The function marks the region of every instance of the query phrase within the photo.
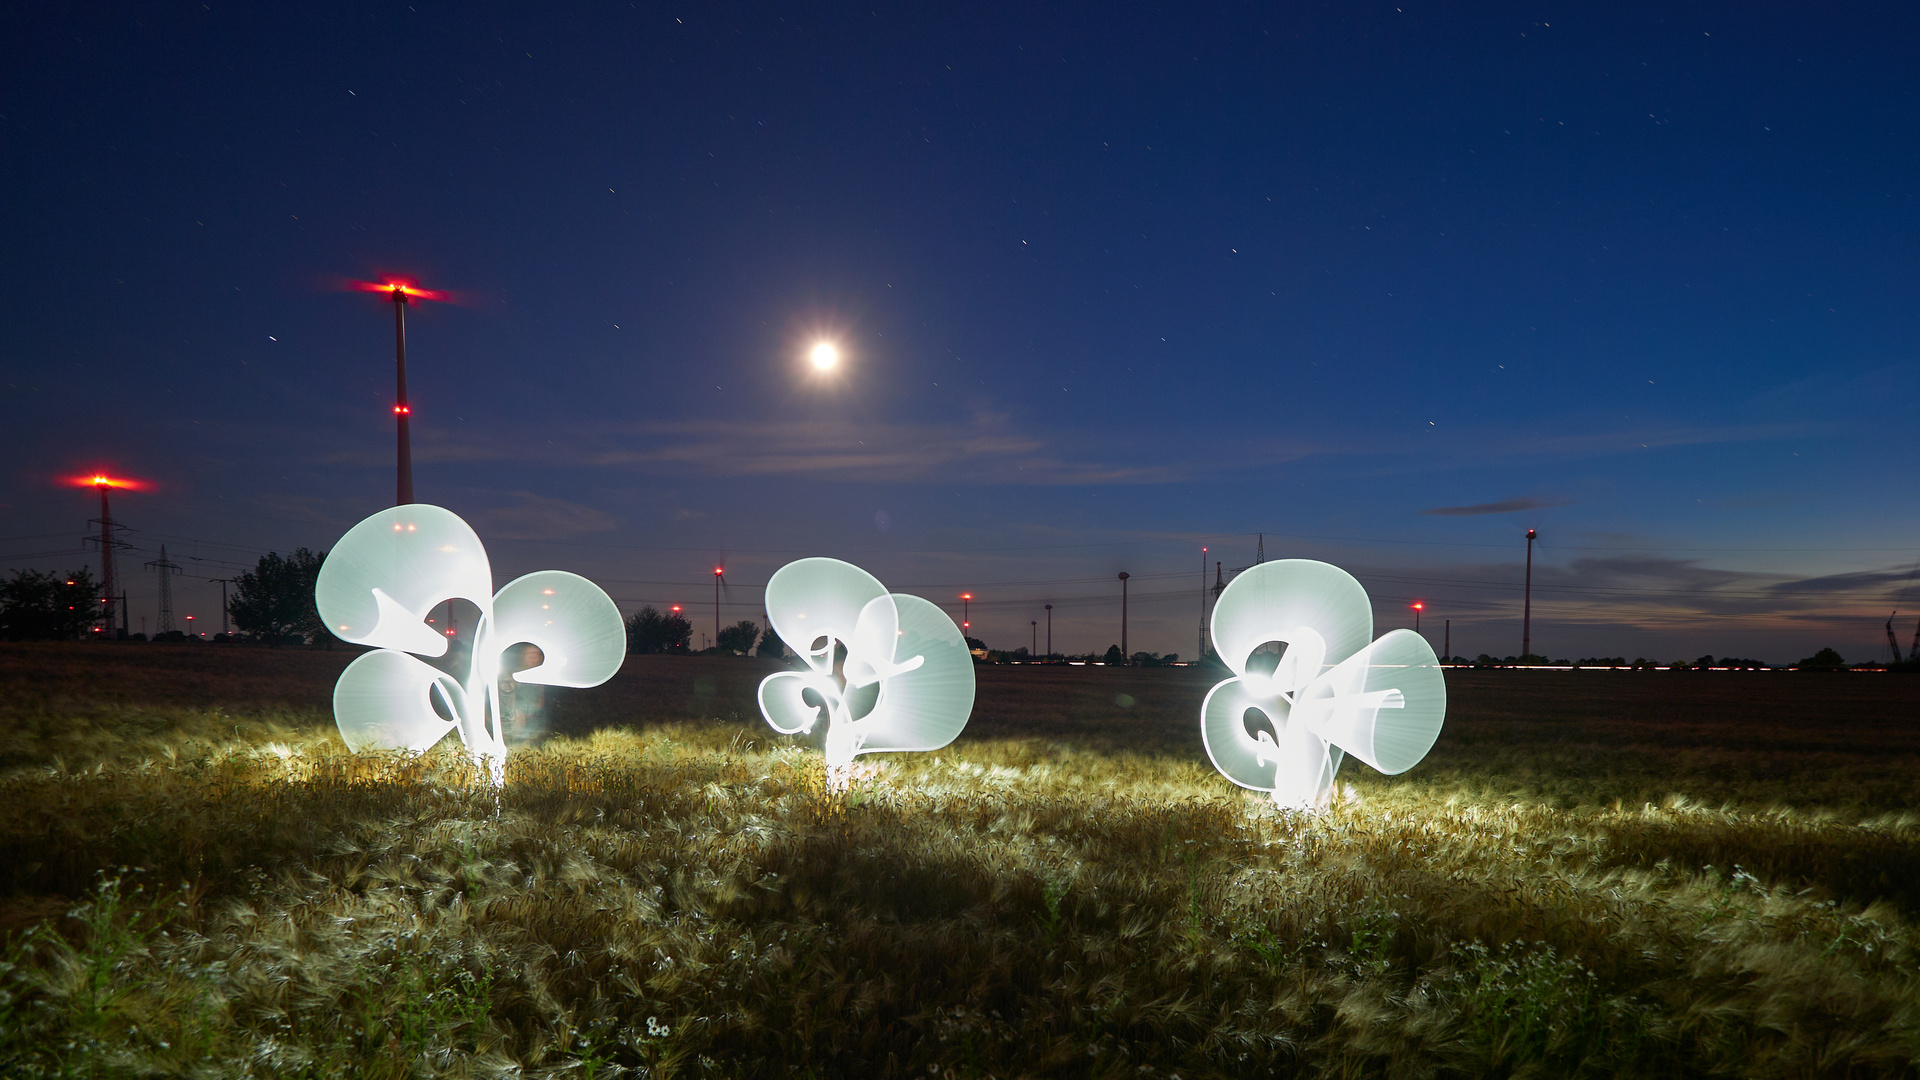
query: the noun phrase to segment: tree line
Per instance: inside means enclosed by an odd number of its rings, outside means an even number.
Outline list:
[[[228,616],[241,635],[275,644],[331,641],[315,607],[314,586],[327,553],[300,548],[285,556],[272,551],[259,559],[254,569],[239,576],[228,602]],[[0,581],[0,640],[73,640],[94,636],[103,600],[102,585],[84,568],[61,575],[28,569],[15,571],[11,578]]]
[[[628,652],[639,654],[692,654],[693,625],[682,613],[670,611],[663,613],[650,604],[643,607],[626,621]],[[770,625],[763,629],[754,620],[742,620],[719,630],[713,650],[721,654],[754,655],[770,658],[779,658],[785,655],[784,644]]]
[[[233,624],[245,637],[274,644],[332,644],[333,638],[319,617],[313,591],[327,554],[302,547],[285,556],[271,551],[235,580],[227,612]],[[61,574],[25,569],[0,582],[0,640],[75,640],[91,636],[100,619],[102,587],[87,568]],[[1443,662],[1477,666],[1554,666],[1701,669],[1710,667],[1766,669],[1771,665],[1748,658],[1702,656],[1694,660],[1663,663],[1645,658],[1587,657],[1571,663],[1535,655],[1499,658],[1483,654],[1471,661],[1463,657],[1443,658]],[[646,605],[625,621],[629,653],[692,655],[693,624],[683,614]],[[1114,666],[1152,667],[1178,663],[1178,655],[1136,652],[1129,658],[1114,644],[1103,653],[1034,655],[1025,647],[1007,651],[989,649],[981,639],[967,637],[966,644],[977,659],[987,662],[1094,662]],[[712,652],[779,659],[788,653],[771,625],[764,628],[751,619],[720,629]],[[1886,667],[1878,662],[1847,663],[1835,649],[1825,648],[1791,666],[1803,670],[1839,670],[1849,667]],[[1903,671],[1920,668],[1914,661],[1890,665]]]

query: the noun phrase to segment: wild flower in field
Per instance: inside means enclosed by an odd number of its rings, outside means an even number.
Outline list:
[[[1276,804],[1297,810],[1325,806],[1333,793],[1335,774],[1347,752],[1388,775],[1417,765],[1435,742],[1445,714],[1445,684],[1434,653],[1422,636],[1398,629],[1372,641],[1371,604],[1364,589],[1350,574],[1327,563],[1309,560],[1280,560],[1249,567],[1221,593],[1212,618],[1213,639],[1220,658],[1235,674],[1210,690],[1202,705],[1202,737],[1212,760],[1223,776],[1244,787],[1271,792]]]
[[[455,728],[477,764],[500,783],[507,751],[501,706],[501,682],[579,687],[599,685],[619,670],[625,654],[625,630],[617,608],[601,589],[583,577],[562,571],[538,571],[518,578],[493,593],[490,566],[482,543],[467,523],[447,509],[425,504],[408,504],[381,511],[356,525],[335,545],[322,566],[315,589],[318,612],[330,631],[345,641],[379,647],[351,663],[336,682],[333,704],[336,722],[348,748],[426,750]],[[452,658],[453,675],[418,658],[449,656],[449,638],[425,622],[431,610],[452,599],[470,600],[481,611],[473,635]],[[533,645],[538,663],[506,676],[501,672],[502,654],[511,647]]]
[[[958,736],[971,714],[975,689],[972,661],[958,626],[934,604],[916,596],[889,593],[877,579],[854,565],[828,558],[807,558],[790,563],[774,574],[766,588],[767,611],[775,632],[808,667],[805,671],[776,672],[759,684],[758,699],[764,716],[775,729],[787,734],[810,732],[823,718],[827,723],[825,754],[830,786],[844,788],[853,758],[860,753],[936,750]]]

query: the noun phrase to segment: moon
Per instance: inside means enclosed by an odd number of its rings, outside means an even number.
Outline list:
[[[809,355],[810,362],[815,369],[823,372],[830,370],[836,366],[840,358],[838,349],[832,342],[822,341],[814,345]]]

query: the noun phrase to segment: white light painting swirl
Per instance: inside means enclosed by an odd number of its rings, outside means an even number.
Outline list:
[[[807,670],[778,672],[763,679],[757,696],[769,725],[786,734],[810,732],[825,719],[825,756],[831,783],[841,784],[854,757],[862,753],[934,750],[954,741],[971,714],[976,687],[972,660],[958,626],[933,603],[915,596],[889,593],[880,582],[861,568],[828,557],[795,560],[775,573],[766,586],[766,608],[776,634],[807,666]]]
[[[510,676],[521,683],[588,688],[604,682],[620,668],[626,651],[625,629],[616,606],[598,586],[578,575],[550,569],[516,578],[494,594],[488,557],[476,533],[452,511],[426,504],[408,504],[381,511],[356,525],[327,554],[314,589],[318,612],[330,631],[345,641],[378,647],[349,664],[336,683],[333,712],[344,741],[355,752],[371,749],[427,750],[454,728],[476,761],[497,784],[503,778],[506,753],[498,681],[503,650],[524,641],[539,648],[543,662]],[[447,656],[449,640],[424,622],[431,610],[450,599],[467,599],[480,609],[470,654],[451,675],[418,658]]]
[[[1256,565],[1241,573],[1221,592],[1212,619],[1213,642],[1220,658],[1236,675],[1212,688],[1202,705],[1202,736],[1212,761],[1224,776],[1243,787],[1270,792],[1279,806],[1296,809],[1324,808],[1332,796],[1335,773],[1348,753],[1387,775],[1405,771],[1423,759],[1439,735],[1447,706],[1444,679],[1434,652],[1423,637],[1402,628],[1373,641],[1371,605],[1362,585],[1340,568],[1313,560],[1282,560]]]

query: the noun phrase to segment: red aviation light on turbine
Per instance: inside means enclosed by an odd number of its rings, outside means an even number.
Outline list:
[[[451,292],[420,288],[408,279],[393,278],[383,282],[349,281],[348,286],[351,290],[382,294],[397,301],[428,300],[443,302],[452,302],[454,298]]]
[[[108,488],[126,490],[142,490],[151,487],[151,482],[113,476],[103,472],[95,472],[84,476],[64,478],[64,482],[71,486],[89,488]]]

